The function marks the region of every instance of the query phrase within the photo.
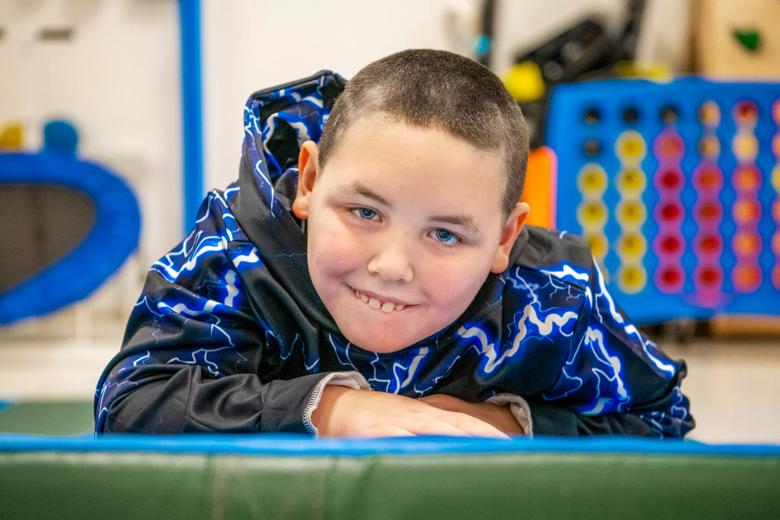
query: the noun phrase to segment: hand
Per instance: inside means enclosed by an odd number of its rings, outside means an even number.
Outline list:
[[[415,399],[381,392],[357,390],[331,385],[324,388],[319,404],[312,415],[312,422],[319,431],[321,436],[334,437],[371,437],[433,435],[476,436],[507,438],[498,428],[479,418],[465,413],[445,410]]]
[[[508,405],[498,405],[487,403],[473,403],[454,397],[442,394],[434,394],[420,398],[418,400],[443,410],[463,413],[486,422],[507,435],[525,435],[525,432],[516,419]]]

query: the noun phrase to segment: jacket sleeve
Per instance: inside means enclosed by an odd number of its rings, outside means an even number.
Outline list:
[[[694,427],[695,423],[689,411],[689,400],[681,393],[680,384],[686,373],[685,362],[670,359],[628,319],[626,315],[616,304],[607,289],[598,265],[593,261],[586,291],[586,299],[574,330],[568,354],[555,385],[539,397],[529,401],[533,434],[571,435],[621,434],[660,437],[682,437]]]
[[[305,432],[316,436],[310,415],[318,403],[323,385],[328,383],[343,384],[357,388],[362,387],[361,378],[345,373],[315,373],[292,378],[262,381],[259,371],[278,362],[278,355],[269,351],[260,328],[238,310],[198,295],[164,280],[154,271],[150,271],[142,296],[132,312],[123,348],[106,369],[98,385],[95,403],[96,432],[171,433],[196,432]]]
[[[363,378],[351,373],[315,373],[287,374],[279,369],[289,352],[282,352],[273,332],[251,308],[242,288],[235,264],[261,262],[251,242],[230,247],[213,221],[203,217],[191,235],[170,253],[154,264],[147,276],[143,291],[130,315],[121,351],[109,362],[98,383],[94,405],[96,432],[180,433],[185,432],[298,432],[317,433],[310,419],[325,384],[341,384],[357,388],[367,386]],[[208,200],[200,210],[208,216]]]

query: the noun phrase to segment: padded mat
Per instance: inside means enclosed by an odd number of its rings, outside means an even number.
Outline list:
[[[611,437],[590,438],[488,439],[448,437],[344,440],[334,439],[314,440],[302,435],[106,435],[93,437],[91,402],[16,402],[5,408],[0,404],[0,435],[0,518],[140,518],[202,519],[231,518],[446,518],[619,518],[776,518],[780,505],[780,445],[708,445],[695,442]]]
[[[80,401],[30,401],[28,402],[5,402],[6,406],[0,401],[0,432],[57,435],[78,435],[91,432],[94,427],[92,402]]]
[[[301,436],[267,435],[249,436],[109,436],[104,439],[0,436],[0,516],[7,518],[185,518],[189,520],[212,518],[579,518],[773,518],[780,507],[780,447],[711,447],[690,442],[605,439],[544,440],[419,439],[316,441]]]

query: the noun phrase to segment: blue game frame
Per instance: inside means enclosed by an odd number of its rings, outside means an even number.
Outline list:
[[[616,179],[622,167],[615,148],[618,136],[630,130],[642,134],[646,148],[638,168],[646,174],[647,188],[641,191],[641,202],[647,210],[647,216],[641,225],[641,233],[648,238],[647,251],[641,260],[648,275],[647,282],[639,292],[625,292],[613,279],[608,282],[611,292],[636,322],[651,324],[681,318],[708,319],[717,314],[780,316],[780,294],[769,279],[776,259],[771,247],[771,237],[777,227],[769,210],[779,193],[768,178],[780,159],[772,154],[769,144],[780,131],[780,125],[770,115],[780,101],[780,82],[719,82],[697,77],[683,77],[667,83],[616,79],[561,85],[552,92],[546,131],[546,143],[555,151],[558,161],[557,227],[577,234],[586,233],[577,213],[585,199],[577,184],[587,164],[597,163],[608,179],[600,200],[610,213],[602,232],[610,242],[602,267],[613,276],[621,265],[615,246],[621,230],[614,213],[620,202]],[[738,261],[729,243],[737,227],[732,212],[736,190],[732,185],[732,176],[739,163],[733,149],[733,139],[738,130],[733,118],[734,107],[748,101],[758,109],[758,115],[751,134],[756,137],[757,154],[748,164],[755,166],[764,178],[753,195],[764,210],[755,223],[755,234],[761,236],[763,245],[754,261],[764,275],[761,284],[754,290],[737,291],[729,274]],[[697,229],[693,219],[694,208],[701,195],[694,188],[694,175],[698,166],[704,164],[698,145],[706,132],[700,116],[704,102],[713,102],[722,113],[713,131],[720,145],[719,152],[711,160],[722,174],[722,187],[716,196],[723,213],[718,223],[723,242],[722,250],[716,256],[724,274],[722,283],[716,287],[722,294],[712,304],[698,301],[692,275],[700,262],[692,245]],[[665,169],[654,151],[655,139],[672,127],[683,143],[675,168],[684,179],[677,198],[685,209],[678,233],[685,241],[677,264],[687,274],[680,290],[661,292],[653,277],[660,264],[660,255],[652,250],[652,240],[659,236],[660,225],[654,212],[659,206],[660,196],[653,176]],[[673,107],[677,112],[671,125],[660,118],[663,107]],[[624,121],[628,107],[643,115],[629,122]],[[599,114],[595,121],[588,121],[588,113],[592,110]],[[588,153],[588,141],[602,144]]]

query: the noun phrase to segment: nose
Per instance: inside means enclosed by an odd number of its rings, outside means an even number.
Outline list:
[[[409,260],[409,255],[405,253],[399,241],[393,240],[381,247],[369,262],[368,267],[369,273],[380,278],[385,281],[410,283],[413,279],[413,271],[411,263]]]

